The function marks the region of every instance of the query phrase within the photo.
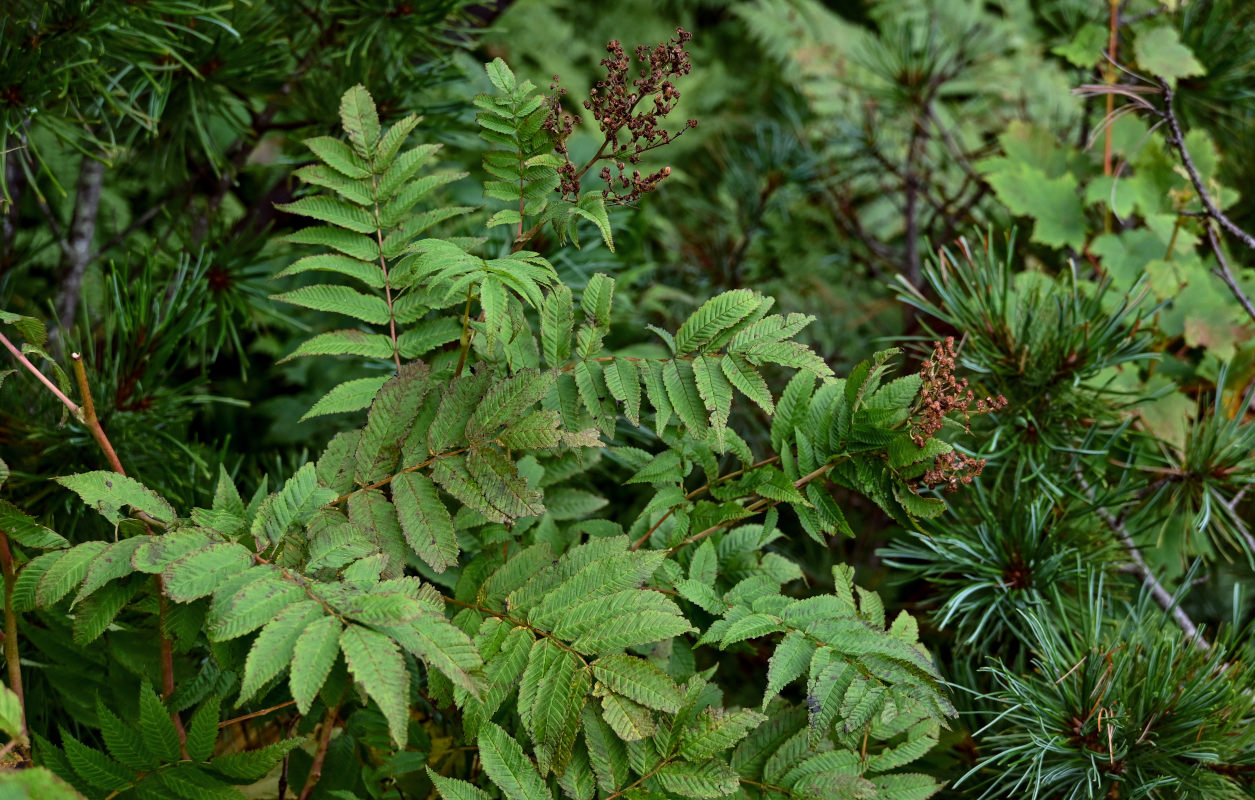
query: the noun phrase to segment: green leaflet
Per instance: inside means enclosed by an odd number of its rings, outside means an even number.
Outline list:
[[[163,587],[166,594],[176,602],[185,603],[213,593],[221,582],[232,575],[242,571],[252,564],[252,553],[241,545],[233,543],[213,544],[208,548],[191,553],[169,563],[163,571]]]
[[[286,482],[280,491],[265,498],[259,508],[250,530],[255,539],[264,546],[276,544],[289,527],[310,520],[320,507],[334,500],[337,496],[334,491],[318,485],[314,464],[307,462]]]
[[[390,733],[398,747],[404,748],[407,743],[409,714],[408,710],[409,676],[400,650],[392,639],[375,631],[356,625],[348,625],[339,636],[340,648],[350,672],[377,704],[387,720]]]
[[[601,698],[602,717],[619,738],[626,742],[633,742],[643,740],[655,734],[655,724],[652,716],[647,708],[625,697],[606,691]]]
[[[546,295],[540,311],[540,335],[543,355],[546,362],[552,369],[563,366],[570,357],[571,338],[573,323],[573,302],[570,290],[564,285],[556,285]]]
[[[367,160],[371,159],[381,133],[379,120],[374,103],[370,95],[362,85],[358,84],[350,88],[342,97],[340,105],[340,116],[343,127],[348,134],[354,149],[360,157]]]
[[[337,386],[331,390],[319,400],[302,416],[300,422],[314,417],[329,414],[357,411],[368,407],[384,383],[389,379],[386,375],[374,378],[363,378],[348,381]]]
[[[40,524],[8,501],[0,499],[0,527],[11,540],[24,547],[35,549],[57,549],[69,547],[68,541],[56,533]]]
[[[243,705],[264,685],[287,669],[292,664],[296,643],[311,623],[322,618],[324,613],[316,602],[311,600],[297,603],[286,608],[265,625],[253,643],[246,660],[243,677],[236,705]]]
[[[384,384],[373,402],[357,448],[355,479],[359,484],[366,485],[380,480],[396,472],[401,449],[405,436],[430,387],[428,380],[429,369],[419,361],[401,366],[401,370]]]
[[[430,479],[418,472],[407,472],[399,475],[392,482],[393,501],[407,542],[414,551],[437,572],[442,572],[447,568],[457,564],[459,549],[451,518]]]
[[[394,353],[391,338],[382,334],[369,334],[354,330],[343,330],[321,334],[304,342],[281,361],[316,355],[352,355],[371,358],[391,359]]]
[[[335,616],[325,616],[307,625],[298,637],[294,646],[290,679],[290,687],[298,709],[303,714],[308,713],[314,698],[323,685],[339,651],[339,641],[343,626]]]
[[[676,414],[692,434],[700,438],[705,435],[707,428],[705,406],[693,375],[693,369],[690,363],[672,359],[662,364],[662,377],[667,396]]]
[[[438,791],[443,800],[492,800],[491,795],[466,781],[444,777],[433,771],[430,767],[426,767],[427,774]]]
[[[725,764],[715,759],[701,763],[673,762],[665,765],[657,771],[657,782],[667,791],[684,797],[699,798],[717,798],[735,793],[739,785],[737,775]]]
[[[687,354],[699,351],[722,333],[753,314],[765,300],[758,293],[747,289],[739,289],[720,294],[707,301],[682,324],[675,336],[675,345],[677,354]]]
[[[673,713],[679,710],[682,699],[680,691],[671,678],[656,666],[642,659],[627,655],[614,654],[601,657],[592,664],[593,676],[609,689],[646,707],[665,712]]]
[[[519,686],[519,714],[534,743],[540,773],[545,776],[551,769],[557,775],[562,775],[570,758],[579,724],[580,714],[591,684],[588,672],[577,655],[542,637],[533,644]]]
[[[496,724],[487,722],[479,734],[478,741],[480,758],[486,773],[508,800],[552,800],[548,789],[533,765],[525,756],[520,745]]]
[[[682,731],[679,754],[684,758],[694,761],[700,761],[732,747],[744,738],[748,732],[766,720],[765,716],[757,712],[745,709],[734,712],[727,712],[720,709],[708,708],[698,716],[694,724]]]
[[[363,294],[349,287],[321,284],[303,287],[284,293],[272,296],[272,299],[315,310],[339,313],[371,324],[386,325],[390,318],[387,304],[382,298]]]
[[[136,512],[142,512],[161,522],[170,522],[177,516],[170,504],[154,492],[133,479],[110,471],[94,471],[56,478],[57,482],[79,495],[85,503],[96,510],[112,523],[117,524],[123,518],[119,511],[123,505],[129,506]]]

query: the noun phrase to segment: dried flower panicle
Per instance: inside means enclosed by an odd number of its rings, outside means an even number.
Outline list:
[[[922,382],[919,405],[910,431],[915,445],[921,447],[941,429],[946,418],[952,414],[961,414],[966,428],[970,433],[970,420],[973,413],[984,414],[1005,408],[1008,402],[1004,396],[977,398],[965,379],[956,377],[954,373],[957,356],[954,337],[948,337],[943,341],[935,342],[932,357],[922,363]],[[981,474],[986,461],[953,451],[936,457],[931,468],[919,479],[920,485],[931,488],[942,485],[947,492],[956,491],[960,485],[970,484],[973,478]]]
[[[620,41],[614,40],[607,45],[608,57],[600,62],[607,70],[607,77],[597,82],[583,106],[592,112],[606,140],[595,160],[611,161],[598,174],[608,184],[602,195],[619,203],[633,202],[643,194],[653,191],[670,173],[670,166],[645,175],[632,167],[640,163],[642,154],[667,144],[698,123],[690,119],[678,131],[668,131],[663,120],[674,108],[681,94],[672,81],[691,72],[690,54],[684,49],[692,34],[678,27],[675,36],[652,47],[641,45],[635,49],[635,60],[639,65],[636,78],[632,78],[632,62]],[[571,116],[560,110],[561,95],[555,79],[549,101],[550,115],[544,125],[558,143],[556,149],[566,162],[559,169],[561,180],[559,190],[565,198],[576,199],[580,191],[580,179],[588,166],[577,168],[568,158],[565,142],[575,124]]]

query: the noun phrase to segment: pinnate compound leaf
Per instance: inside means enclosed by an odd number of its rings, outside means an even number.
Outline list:
[[[308,713],[315,697],[325,681],[337,657],[342,626],[340,620],[333,616],[325,616],[307,625],[294,644],[289,684],[298,709],[303,715]]]
[[[388,376],[364,378],[347,381],[335,387],[320,399],[301,417],[300,421],[323,415],[356,411],[369,407],[374,398],[387,380]]]
[[[401,652],[394,641],[381,633],[356,625],[348,625],[341,634],[339,644],[350,672],[377,704],[387,721],[392,738],[399,748],[404,748],[407,742],[409,714],[408,710],[409,678]]]
[[[159,521],[167,523],[173,521],[177,515],[168,502],[136,480],[113,472],[102,470],[54,478],[57,482],[79,495],[85,503],[96,510],[115,525],[123,519],[120,510],[123,505],[130,506],[134,511],[145,513]]]
[[[508,800],[552,800],[548,789],[534,766],[525,756],[521,746],[495,723],[486,722],[481,730],[478,739],[480,758],[486,773]]]

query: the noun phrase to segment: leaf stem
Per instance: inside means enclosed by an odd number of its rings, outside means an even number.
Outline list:
[[[29,361],[26,356],[17,349],[9,339],[0,332],[0,342],[10,351],[17,361],[25,367],[51,391],[54,396],[73,414],[77,417],[80,412],[79,406],[67,397],[60,389]]]
[[[459,345],[460,349],[458,361],[454,375],[458,377],[462,374],[473,337],[473,331],[470,327],[470,312],[473,295],[473,285],[468,285],[464,312],[462,318],[462,331]]]

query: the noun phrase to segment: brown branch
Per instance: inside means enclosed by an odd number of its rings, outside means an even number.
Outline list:
[[[17,361],[21,364],[48,388],[51,393],[77,418],[80,414],[80,407],[66,396],[60,389],[37,368],[29,360],[7,337],[0,333],[0,344],[7,348]]]
[[[125,477],[126,473],[113,447],[107,437],[97,417],[84,366],[80,353],[72,353],[71,358],[83,406],[82,420],[89,430],[104,454],[114,472]]]
[[[18,619],[13,607],[12,596],[16,577],[12,554],[10,549],[7,535],[0,530],[0,565],[3,571],[5,607],[4,614],[4,651],[9,679],[9,687],[16,695],[19,701],[20,725],[21,735],[25,735],[27,731],[23,689],[18,642]]]
[[[686,494],[684,500],[690,500],[709,490],[713,485],[740,476],[753,469],[780,461],[780,456],[777,455],[727,474],[718,477]],[[635,551],[642,547],[649,541],[653,534],[674,512],[679,506],[672,507],[641,537],[631,545],[631,550]]]
[[[236,717],[220,722],[218,726],[220,729],[249,720],[270,714],[276,711],[286,708],[295,704],[296,700],[290,700],[285,702],[271,707],[247,714]]]
[[[317,784],[321,776],[339,706],[328,707],[320,733],[318,745],[304,786],[297,800],[308,800]]]

